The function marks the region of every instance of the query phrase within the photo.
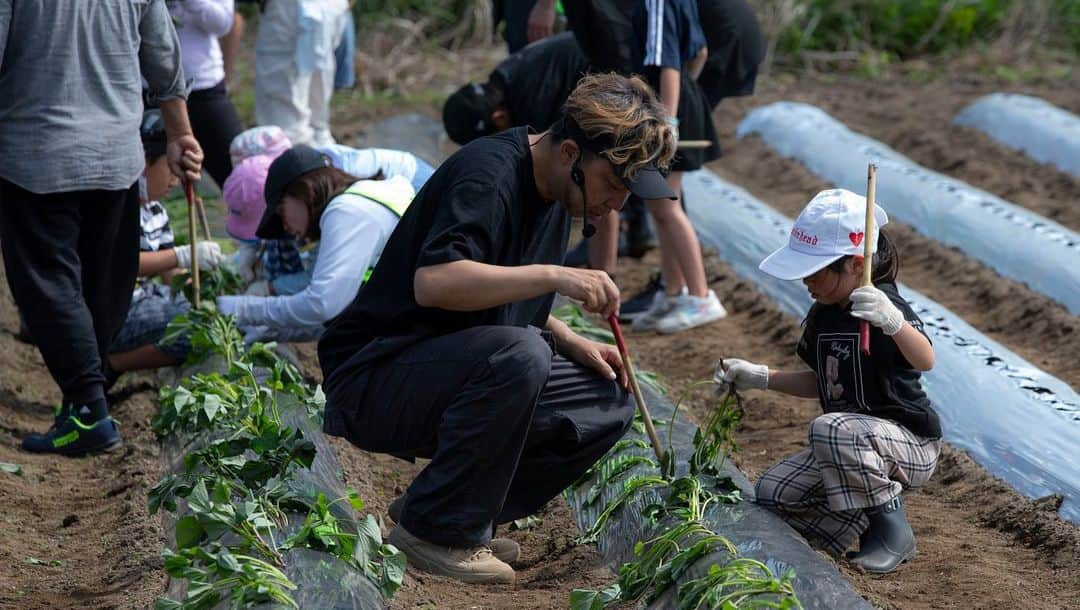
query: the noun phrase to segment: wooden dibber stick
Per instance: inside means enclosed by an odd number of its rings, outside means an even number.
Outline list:
[[[191,270],[194,292],[194,305],[197,309],[200,304],[200,281],[197,244],[198,240],[196,209],[197,205],[194,193],[194,187],[191,181],[185,179],[184,186],[188,204],[189,236],[191,244]]]
[[[612,314],[608,319],[619,352],[625,369],[628,376],[638,409],[643,421],[658,463],[663,464],[664,460],[664,451],[657,434],[651,417],[644,401],[621,330],[616,314]]]
[[[686,149],[702,149],[707,148],[713,145],[712,140],[679,140],[677,143],[677,148]]]
[[[871,162],[868,166],[868,184],[867,188],[864,236],[864,250],[863,273],[861,286],[872,286],[872,264],[873,250],[876,239],[874,232],[874,216],[876,181],[876,165]],[[860,350],[865,355],[870,355],[870,330],[869,321],[861,320],[859,325],[860,341]]]

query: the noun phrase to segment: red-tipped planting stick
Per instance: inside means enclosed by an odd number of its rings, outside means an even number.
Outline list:
[[[664,459],[664,451],[657,434],[651,417],[644,401],[621,330],[616,314],[612,314],[608,319],[619,352],[625,369],[628,376],[638,409],[643,421],[653,449],[658,461],[662,464]]]
[[[872,162],[868,167],[868,182],[866,200],[865,227],[864,232],[864,253],[862,286],[872,286],[872,264],[873,248],[877,238],[874,232],[874,214],[876,183],[876,166]],[[860,335],[860,350],[865,355],[870,355],[870,330],[869,321],[861,320],[859,325]]]

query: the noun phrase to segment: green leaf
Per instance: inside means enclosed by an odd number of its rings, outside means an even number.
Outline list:
[[[392,545],[384,544],[379,547],[379,554],[382,558],[382,567],[381,588],[385,596],[389,598],[393,596],[403,583],[406,571],[407,560],[405,554]]]
[[[601,590],[596,590],[576,589],[571,592],[570,599],[570,606],[571,610],[601,610],[612,602],[617,601],[621,594],[620,586],[616,583]]]
[[[218,555],[216,562],[219,567],[230,572],[240,572],[242,569],[235,556],[231,554],[228,550],[223,548]]]
[[[178,520],[175,530],[176,532],[176,544],[179,549],[191,548],[197,546],[204,536],[205,532],[204,528],[200,525],[196,517],[192,515],[188,515]]]
[[[349,504],[357,511],[362,511],[365,507],[365,503],[360,497],[358,492],[354,489],[346,489],[346,497]]]
[[[359,523],[357,529],[357,558],[361,563],[366,564],[372,561],[377,553],[377,549],[382,545],[382,539],[381,532],[375,519],[371,514],[367,514]]]
[[[21,466],[11,463],[4,462],[0,462],[0,471],[6,472],[18,476],[22,476],[23,472]]]
[[[184,606],[181,602],[162,597],[155,598],[154,606],[154,610],[183,610]]]
[[[31,565],[47,566],[56,567],[60,567],[64,564],[59,560],[43,560],[33,557],[27,557],[24,561],[24,563]]]

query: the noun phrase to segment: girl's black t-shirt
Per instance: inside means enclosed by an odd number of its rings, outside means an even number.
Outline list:
[[[797,349],[798,356],[817,373],[820,401],[824,412],[845,412],[862,413],[894,421],[925,438],[941,438],[940,420],[920,384],[921,373],[908,362],[892,338],[874,326],[870,326],[870,356],[863,355],[859,348],[859,319],[850,315],[850,304],[844,308],[838,305],[817,305],[807,319]],[[926,337],[922,322],[909,305],[899,294],[895,284],[885,283],[877,285],[901,311],[906,321]]]

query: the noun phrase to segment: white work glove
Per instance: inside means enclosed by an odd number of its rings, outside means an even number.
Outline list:
[[[198,264],[200,269],[205,270],[215,268],[220,265],[224,258],[219,245],[217,243],[204,241],[197,244],[198,252]],[[177,266],[181,268],[190,268],[192,261],[192,252],[190,244],[174,247],[174,251],[177,261]]]
[[[887,336],[893,336],[901,330],[904,320],[902,312],[896,307],[885,293],[873,286],[866,286],[855,289],[849,297],[852,303],[851,316],[864,320],[881,329]]]
[[[769,368],[765,365],[752,363],[743,359],[731,358],[719,361],[714,371],[713,382],[725,388],[733,384],[738,390],[759,389],[767,389],[769,374]]]
[[[250,284],[244,292],[245,295],[254,296],[270,296],[270,288],[268,280],[260,280]]]
[[[242,243],[237,250],[230,258],[227,265],[240,277],[243,282],[248,283],[252,282],[255,278],[255,272],[254,268],[259,259],[257,247],[253,244]]]

